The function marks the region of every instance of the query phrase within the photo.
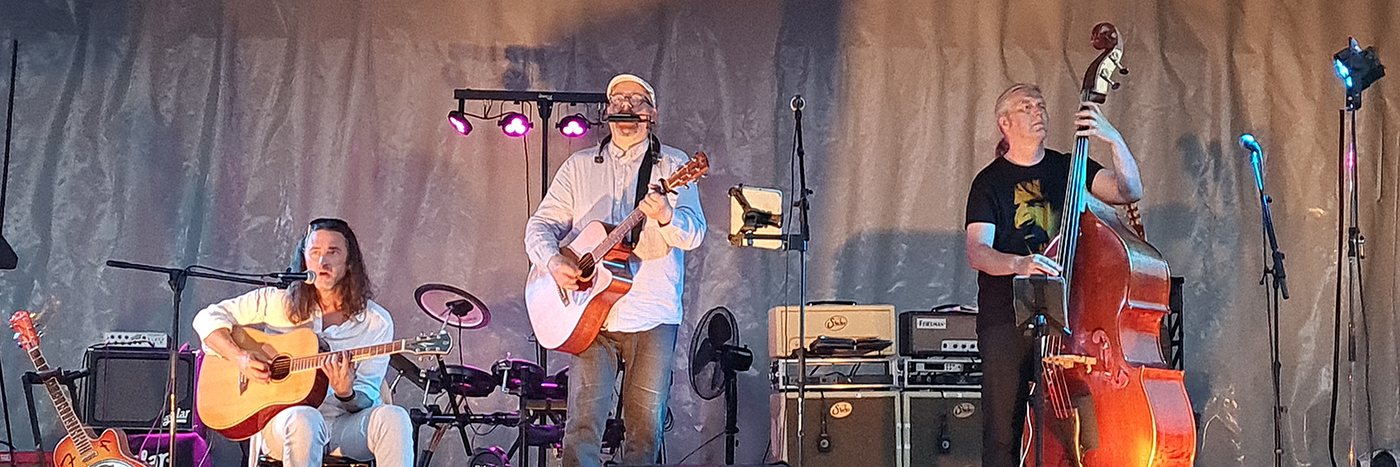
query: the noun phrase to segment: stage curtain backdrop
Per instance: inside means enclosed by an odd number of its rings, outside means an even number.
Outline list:
[[[521,243],[524,222],[541,196],[540,138],[507,139],[492,121],[477,121],[470,137],[456,136],[444,120],[456,88],[600,92],[614,73],[636,72],[657,87],[661,141],[710,155],[712,170],[698,185],[710,227],[703,246],[687,254],[686,315],[676,359],[666,451],[672,463],[723,431],[723,404],[696,398],[686,376],[691,327],[704,311],[721,305],[737,313],[742,343],[767,356],[767,309],[798,300],[800,264],[796,253],[736,248],[726,243],[730,185],[768,186],[793,193],[791,95],[805,96],[806,163],[812,210],[807,297],[894,304],[900,312],[975,301],[975,275],[964,259],[963,209],[970,180],[995,155],[994,99],[1013,82],[1039,82],[1049,104],[1050,148],[1069,150],[1079,82],[1095,52],[1088,43],[1094,23],[1112,21],[1121,31],[1129,74],[1104,108],[1139,160],[1146,196],[1141,205],[1148,236],[1185,280],[1185,380],[1199,421],[1199,465],[1264,465],[1272,461],[1272,399],[1258,198],[1247,154],[1235,144],[1240,132],[1256,133],[1268,153],[1265,166],[1292,296],[1281,309],[1282,429],[1286,464],[1328,465],[1327,427],[1333,372],[1353,369],[1332,364],[1334,280],[1348,269],[1337,253],[1338,110],[1344,102],[1329,59],[1353,35],[1392,63],[1400,59],[1400,12],[1389,0],[1323,1],[714,1],[117,1],[4,0],[0,5],[0,46],[7,66],[12,38],[20,41],[11,164],[3,234],[20,256],[20,269],[0,272],[0,308],[41,312],[45,352],[54,366],[79,367],[82,351],[111,330],[170,331],[171,295],[162,275],[103,267],[109,258],[178,267],[194,264],[244,271],[280,271],[310,218],[344,217],[359,231],[379,301],[392,311],[400,338],[439,327],[413,304],[412,291],[423,283],[446,283],[470,291],[488,304],[494,318],[489,328],[455,333],[459,350],[448,361],[485,368],[503,357],[535,359],[520,290],[529,265]],[[1353,432],[1360,446],[1391,447],[1400,441],[1400,364],[1396,346],[1397,123],[1391,103],[1400,92],[1392,77],[1368,91],[1358,119],[1361,228],[1367,239],[1365,315],[1357,314],[1357,385],[1341,387],[1338,463]],[[762,461],[769,429],[767,358],[740,377],[740,462]],[[179,323],[179,341],[195,339],[189,321],[198,308],[247,290],[244,286],[191,279]],[[13,347],[2,354],[18,447],[29,445],[17,377],[30,363]],[[599,139],[597,129],[585,139],[550,138],[548,168]],[[511,410],[515,399],[499,394],[472,402],[476,411]],[[62,434],[48,403],[39,404],[48,447]],[[437,454],[444,465],[467,459],[453,435]],[[509,445],[512,429],[473,436],[476,445]],[[687,462],[721,461],[723,444],[715,441]],[[536,111],[533,106],[508,103],[471,112]],[[396,400],[415,407],[421,393],[403,384]],[[1106,145],[1093,143],[1095,158],[1110,163]],[[567,365],[567,356],[555,354],[550,370]]]

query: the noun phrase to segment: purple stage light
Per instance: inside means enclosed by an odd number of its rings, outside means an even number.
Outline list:
[[[576,137],[581,137],[585,135],[590,127],[590,123],[580,113],[563,118],[556,126],[564,136],[573,138]]]
[[[508,136],[515,137],[524,137],[533,126],[528,117],[518,112],[511,112],[504,115],[498,123],[502,128],[503,132]]]
[[[460,111],[451,111],[448,116],[448,120],[456,132],[464,136],[468,135],[472,130],[472,126],[467,119],[464,113]]]

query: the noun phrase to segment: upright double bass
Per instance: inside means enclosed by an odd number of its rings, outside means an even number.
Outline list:
[[[1195,452],[1195,423],[1183,381],[1183,372],[1170,368],[1163,358],[1159,342],[1161,321],[1169,312],[1170,279],[1168,266],[1160,253],[1148,243],[1132,208],[1126,220],[1117,210],[1090,195],[1086,175],[1089,138],[1077,136],[1059,235],[1046,252],[1062,265],[1068,300],[1065,332],[1046,337],[1043,347],[1041,405],[1047,433],[1033,433],[1028,422],[1026,466],[1036,465],[1032,436],[1042,436],[1044,466],[1075,467],[1191,466]],[[1122,50],[1116,28],[1107,22],[1094,26],[1093,46],[1102,52],[1086,72],[1081,93],[1082,100],[1103,103],[1109,91],[1119,86],[1111,80],[1115,73],[1127,73],[1120,65]]]

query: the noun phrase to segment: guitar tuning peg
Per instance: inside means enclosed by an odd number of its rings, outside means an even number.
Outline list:
[[[1115,90],[1119,89],[1120,85],[1120,83],[1114,82],[1109,82],[1111,83],[1110,88],[1114,90]]]

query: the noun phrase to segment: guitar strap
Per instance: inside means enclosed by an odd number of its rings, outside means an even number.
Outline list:
[[[648,136],[648,147],[638,171],[638,177],[636,183],[636,193],[633,207],[636,208],[649,192],[649,182],[653,166],[659,164],[661,145],[658,138],[653,134]],[[635,246],[640,239],[641,231],[645,223],[641,222],[634,227],[627,240],[629,246]],[[594,162],[601,162],[602,155],[611,141],[611,134],[603,139],[599,148],[599,155]]]

